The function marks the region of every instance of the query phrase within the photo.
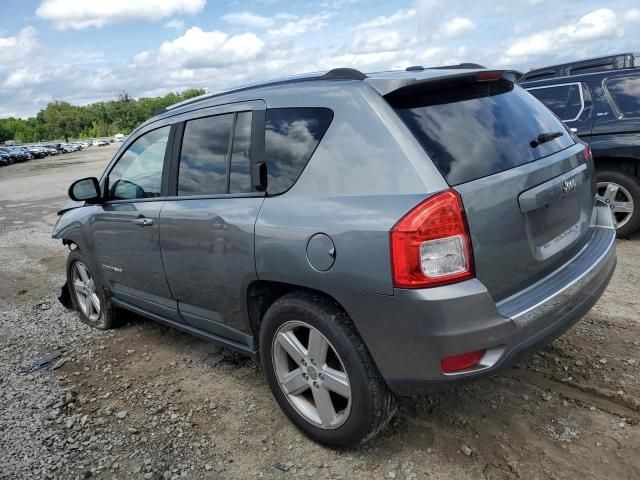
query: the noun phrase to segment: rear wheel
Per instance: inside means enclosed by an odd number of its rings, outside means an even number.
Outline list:
[[[319,295],[305,292],[284,295],[268,309],[261,326],[260,343],[262,364],[272,392],[279,405],[292,422],[310,438],[324,444],[341,447],[350,446],[371,438],[384,427],[395,411],[394,399],[376,368],[366,348],[347,315],[337,306]]]
[[[623,237],[630,235],[640,228],[640,180],[630,175],[616,171],[598,171],[596,175],[598,197],[610,206],[613,216],[618,236]]]
[[[109,295],[93,271],[88,261],[77,248],[76,249],[70,252],[67,261],[67,284],[70,292],[73,305],[81,321],[96,328],[103,329],[110,329],[113,324],[113,313]]]

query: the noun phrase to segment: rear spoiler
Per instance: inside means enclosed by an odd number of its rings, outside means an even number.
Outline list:
[[[458,72],[442,76],[422,76],[418,74],[415,78],[367,78],[363,80],[373,87],[380,95],[385,96],[392,94],[405,94],[414,91],[418,91],[433,90],[445,87],[458,86],[480,82],[486,82],[504,80],[515,83],[522,77],[522,73],[515,70],[472,70],[474,71]]]

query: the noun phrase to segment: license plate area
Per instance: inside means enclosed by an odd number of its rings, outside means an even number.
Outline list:
[[[588,179],[586,163],[568,172],[520,194],[519,203],[521,211],[524,215],[528,241],[534,257],[539,261],[544,261],[568,247],[581,237],[588,227],[592,202],[591,195],[591,187]]]

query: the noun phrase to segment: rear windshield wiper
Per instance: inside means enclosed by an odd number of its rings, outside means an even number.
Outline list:
[[[558,131],[556,132],[545,132],[540,134],[534,139],[530,143],[531,148],[535,148],[540,145],[547,142],[559,137],[563,135],[563,132]]]

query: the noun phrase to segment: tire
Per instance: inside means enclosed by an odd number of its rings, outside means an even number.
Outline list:
[[[333,447],[350,447],[373,438],[391,419],[396,410],[394,397],[386,385],[347,314],[334,303],[320,295],[307,292],[294,292],[277,299],[266,312],[260,328],[260,348],[262,364],[274,398],[287,416],[301,431],[314,441]],[[299,336],[308,363],[303,364],[302,359],[294,360],[282,346],[281,334],[289,335],[290,331]],[[319,338],[318,331],[327,343],[326,361],[312,364],[313,354],[309,348],[309,337]],[[281,382],[283,366],[286,370],[291,369],[290,375],[297,371],[302,393],[287,395]],[[327,409],[322,409],[325,413],[324,418],[332,418],[335,424],[324,423],[317,407],[315,423],[311,418],[314,408],[307,405],[316,404],[316,399],[332,398],[331,413],[336,412],[335,417],[326,414]],[[334,378],[344,379],[345,373],[350,392],[348,398],[334,392],[344,390],[344,381],[337,390]],[[304,332],[311,332],[311,327],[315,333],[309,333],[305,345]]]
[[[617,171],[596,171],[596,181],[598,185],[598,195],[602,197],[606,197],[606,184],[617,184],[620,188],[616,198],[622,200],[628,196],[633,203],[633,211],[627,218],[618,213],[614,215],[618,221],[622,218],[623,222],[617,229],[617,237],[627,237],[640,229],[640,179],[628,174]],[[615,199],[608,199],[611,201]]]
[[[113,317],[113,308],[111,304],[109,292],[103,286],[99,277],[95,275],[95,270],[92,265],[82,254],[77,248],[69,253],[67,260],[66,270],[67,274],[67,283],[73,307],[81,321],[91,326],[102,330],[106,330],[112,328],[114,324]],[[82,307],[85,302],[82,297],[74,283],[75,279],[83,280],[80,274],[79,266],[85,267],[95,286],[94,292],[97,297],[100,308],[99,314],[96,314],[94,301],[89,303],[91,310]],[[86,287],[89,282],[84,282]],[[84,291],[88,292],[85,287]]]

